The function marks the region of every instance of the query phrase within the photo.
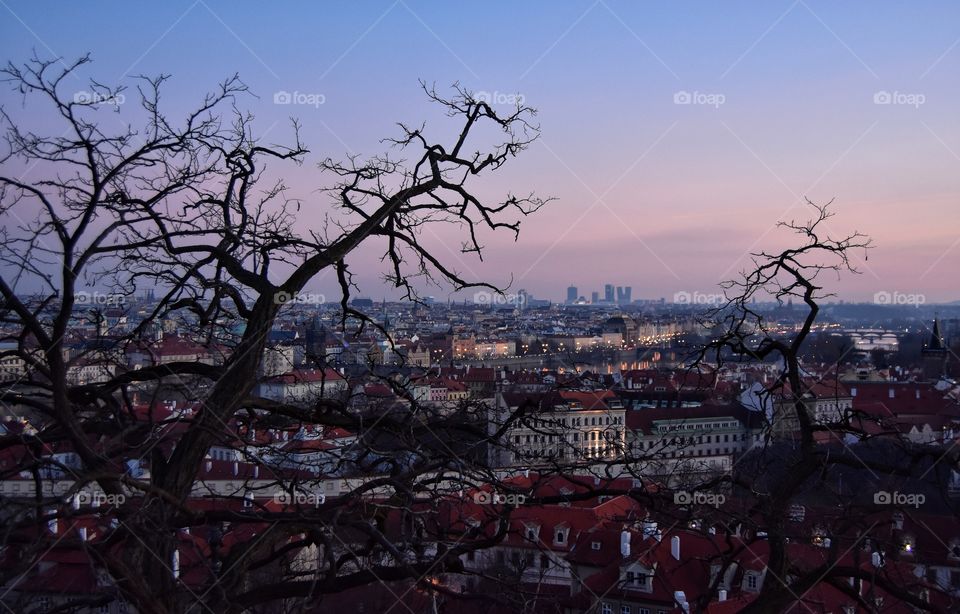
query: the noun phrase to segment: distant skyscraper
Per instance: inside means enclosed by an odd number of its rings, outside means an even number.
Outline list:
[[[605,302],[611,304],[615,302],[614,287],[612,284],[606,284],[604,287],[605,298]]]
[[[577,301],[578,295],[578,288],[574,286],[567,287],[567,297],[566,301],[569,305]]]
[[[595,291],[591,293],[591,304],[595,304],[599,303],[599,292]]]
[[[520,289],[517,294],[517,306],[521,311],[525,309],[529,306],[529,302],[532,298],[525,289]]]
[[[616,289],[617,301],[616,299],[617,304],[629,304],[632,300],[631,296],[632,294],[632,287],[626,286],[628,287],[617,287]]]

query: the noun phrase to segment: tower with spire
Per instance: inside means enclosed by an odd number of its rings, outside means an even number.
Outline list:
[[[939,319],[935,317],[931,337],[929,343],[921,350],[922,358],[923,375],[925,380],[934,382],[938,381],[945,376],[948,357],[949,353],[940,331]]]
[[[306,355],[321,359],[325,356],[326,350],[327,331],[317,313],[308,323],[306,328],[304,340]]]

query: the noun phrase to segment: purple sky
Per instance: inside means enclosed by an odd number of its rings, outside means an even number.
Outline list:
[[[543,139],[503,171],[478,187],[482,194],[535,191],[559,200],[529,221],[517,244],[507,235],[486,238],[486,262],[455,254],[460,239],[450,230],[424,237],[463,274],[514,285],[542,298],[562,299],[569,283],[586,295],[608,283],[633,286],[634,298],[671,298],[678,291],[709,293],[746,263],[746,252],[783,246],[784,234],[772,229],[778,220],[807,217],[801,199],[837,200],[830,228],[839,234],[859,229],[876,243],[859,277],[845,277],[837,289],[846,300],[871,300],[877,291],[924,294],[926,302],[960,300],[957,271],[960,264],[960,78],[960,6],[955,2],[840,4],[829,2],[544,2],[467,5],[435,2],[307,3],[268,13],[263,3],[178,2],[132,5],[71,3],[49,6],[6,0],[1,5],[0,47],[4,60],[23,61],[32,54],[71,58],[90,50],[95,62],[89,73],[108,83],[130,83],[131,74],[172,73],[167,99],[173,109],[184,108],[223,77],[238,71],[259,98],[244,100],[268,141],[285,139],[284,119],[292,114],[302,119],[311,162],[291,175],[290,184],[309,201],[303,223],[314,224],[329,204],[312,192],[324,183],[312,164],[325,156],[380,153],[379,138],[395,134],[393,123],[439,119],[416,85],[419,77],[443,87],[457,81],[476,91],[519,94],[539,111]],[[370,250],[353,258],[364,295],[389,296],[378,283],[378,253]],[[323,96],[323,105],[275,105],[272,94],[282,90]],[[3,89],[0,102],[19,114],[43,116]],[[325,277],[310,289],[334,295],[335,286]],[[432,289],[428,293],[444,299],[448,290]]]

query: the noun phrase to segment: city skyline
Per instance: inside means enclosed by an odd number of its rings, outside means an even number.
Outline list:
[[[237,71],[255,95],[238,98],[238,106],[256,114],[256,132],[270,143],[289,141],[288,116],[302,121],[304,142],[312,151],[302,168],[274,167],[288,178],[290,196],[303,199],[301,223],[317,226],[330,202],[315,190],[330,183],[314,166],[326,156],[373,155],[385,150],[379,139],[396,135],[395,121],[424,122],[440,138],[445,125],[439,111],[426,103],[418,78],[445,92],[456,81],[502,108],[518,99],[538,109],[542,135],[518,164],[484,186],[482,195],[497,198],[514,185],[556,198],[515,242],[508,232],[484,236],[485,260],[461,253],[454,235],[442,229],[424,236],[466,276],[560,300],[567,283],[585,287],[593,274],[570,276],[570,270],[605,270],[652,297],[715,292],[718,284],[749,264],[747,252],[781,247],[789,236],[774,229],[777,221],[805,218],[804,196],[820,203],[835,199],[835,227],[854,228],[874,238],[875,250],[854,257],[861,276],[846,276],[832,288],[846,301],[869,301],[877,292],[922,294],[926,303],[956,301],[950,275],[960,261],[956,174],[960,159],[960,128],[951,109],[960,92],[955,76],[960,63],[955,24],[960,8],[949,2],[930,3],[921,16],[910,6],[882,5],[869,14],[822,2],[779,2],[761,6],[696,4],[681,20],[670,10],[611,2],[565,4],[544,14],[532,7],[520,7],[516,24],[483,13],[474,17],[482,27],[462,29],[456,10],[436,3],[378,2],[362,11],[350,6],[303,7],[267,20],[202,2],[143,7],[136,28],[125,27],[122,16],[101,7],[65,5],[52,12],[23,2],[10,2],[1,47],[5,58],[61,57],[66,60],[91,52],[94,62],[83,75],[133,88],[135,75],[171,74],[165,100],[174,111],[195,102],[219,81]],[[378,251],[368,250],[354,257],[355,279],[367,296],[384,295]],[[39,106],[23,109],[18,93],[2,90],[0,100],[7,112],[33,123],[48,110]],[[385,33],[404,29],[417,34],[401,49],[386,42]],[[320,280],[317,290],[334,295],[337,283],[330,277]],[[90,90],[84,81],[63,85],[80,95]],[[205,40],[204,63],[194,62],[199,39]],[[94,22],[112,31],[109,37],[96,36]],[[424,294],[446,296],[446,292],[424,287]],[[360,72],[376,75],[376,79],[355,79]],[[118,104],[121,119],[133,110]],[[30,179],[42,169],[22,169]]]
[[[960,5],[954,2],[841,4],[820,0],[644,3],[628,0],[461,4],[424,0],[275,4],[194,0],[139,4],[0,2],[0,316],[0,606],[11,612],[90,614],[408,612],[415,614],[707,614],[960,612],[960,131]]]

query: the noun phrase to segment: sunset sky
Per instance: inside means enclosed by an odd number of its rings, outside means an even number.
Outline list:
[[[459,236],[449,228],[424,235],[425,241],[465,276],[512,284],[542,298],[562,300],[570,283],[584,296],[608,283],[633,286],[633,298],[671,298],[677,291],[709,292],[747,263],[746,253],[785,245],[776,221],[807,216],[802,197],[821,202],[836,198],[830,229],[840,234],[859,229],[876,243],[859,276],[842,279],[841,299],[870,300],[877,291],[925,294],[927,303],[960,300],[960,5],[956,2],[616,2],[488,2],[471,4],[470,17],[461,3],[416,1],[271,4],[269,16],[255,2],[47,3],[0,0],[0,47],[3,59],[19,63],[32,56],[73,58],[90,51],[94,62],[87,73],[105,83],[134,85],[133,75],[171,73],[165,100],[174,116],[236,71],[256,95],[238,101],[253,113],[266,142],[286,142],[289,115],[302,120],[304,142],[311,150],[307,165],[290,171],[289,185],[304,199],[304,225],[316,224],[330,203],[315,191],[326,184],[314,164],[327,156],[372,155],[385,150],[379,139],[397,134],[394,122],[427,123],[439,140],[450,133],[417,84],[420,78],[443,90],[456,81],[474,91],[520,96],[537,111],[543,137],[524,154],[477,186],[482,195],[535,192],[558,199],[526,222],[517,243],[508,235],[485,237],[485,262],[458,254]],[[364,296],[392,297],[378,279],[380,253],[370,249],[351,258]],[[2,87],[0,102],[14,114],[41,120],[50,109],[21,106],[21,97]],[[279,90],[315,96],[317,106],[273,104]],[[333,277],[317,280],[310,289],[334,294]],[[445,300],[448,289],[426,291]]]

